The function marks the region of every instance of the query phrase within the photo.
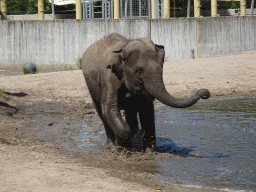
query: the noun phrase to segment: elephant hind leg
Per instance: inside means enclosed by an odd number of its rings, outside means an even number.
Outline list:
[[[108,125],[104,119],[102,112],[102,110],[101,105],[96,103],[96,102],[93,101],[95,107],[97,112],[103,123],[107,137],[106,145],[114,145],[116,138],[114,133],[110,126]]]

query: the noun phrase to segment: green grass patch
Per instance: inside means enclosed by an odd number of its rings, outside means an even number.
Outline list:
[[[227,101],[211,104],[205,104],[195,105],[191,107],[187,108],[187,110],[205,110],[216,111],[224,113],[232,113],[236,112],[249,113],[255,113],[256,115],[256,100],[242,100],[244,101],[238,100],[235,100],[231,101]],[[255,115],[253,114],[251,114],[252,116],[255,117]]]
[[[23,70],[22,68],[23,74],[28,74],[28,73],[27,69],[23,68]]]
[[[30,73],[27,69],[23,68],[23,74],[33,74],[36,73],[31,71]]]
[[[83,54],[78,54],[77,57],[76,61],[76,65],[78,69],[81,69],[81,58]]]
[[[35,72],[30,71],[32,72],[28,72],[27,69],[23,68],[23,74],[31,74],[40,73],[42,71],[38,68],[37,67]]]
[[[32,116],[37,115],[37,113],[27,113],[27,115]]]
[[[46,116],[59,115],[63,115],[63,113],[57,112],[47,112],[41,111],[43,112],[36,113],[36,112],[27,113],[25,114],[31,116],[40,115]]]
[[[0,89],[0,101],[7,101],[10,99],[6,96],[5,92],[5,88],[3,87],[4,88]]]
[[[41,114],[44,116],[48,116],[57,115],[63,115],[63,113],[57,112],[42,112]]]
[[[42,71],[38,68],[36,68],[36,73],[40,73]]]
[[[73,66],[71,65],[64,65],[64,69],[67,70],[72,70],[73,68]]]

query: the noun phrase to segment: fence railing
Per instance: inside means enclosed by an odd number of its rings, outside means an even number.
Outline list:
[[[137,18],[151,18],[155,19],[160,18],[164,18],[165,13],[166,9],[164,9],[165,3],[169,0],[119,0],[120,12],[120,18],[124,19]],[[95,18],[110,19],[114,17],[113,15],[114,9],[113,0],[80,0],[83,4],[83,19],[93,19]],[[211,1],[219,2],[218,3],[217,11],[216,16],[234,16],[241,15],[241,4],[240,0],[203,0],[201,0],[199,16],[212,16],[212,8]],[[8,16],[13,15],[38,14],[38,0],[1,0],[1,2],[6,2],[8,6],[3,6],[6,10]],[[194,4],[190,2],[192,0],[171,0],[169,5],[168,14],[171,17],[195,17],[194,13],[195,9]],[[56,15],[66,15],[75,14],[76,6],[75,4],[66,5],[62,6],[55,5],[53,10],[50,0],[39,0],[44,2],[44,14],[51,14],[54,9]],[[247,10],[243,10],[244,14],[249,15],[256,14],[256,4],[253,2],[256,0],[248,0],[245,2],[245,0],[241,0],[244,3],[243,7]],[[58,16],[57,18],[67,18]],[[2,13],[2,18],[5,18],[3,14]],[[193,0],[198,2],[199,0]],[[69,18],[75,18],[74,16]]]

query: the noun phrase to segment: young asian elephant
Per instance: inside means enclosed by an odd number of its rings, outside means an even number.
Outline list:
[[[163,67],[165,55],[164,46],[154,44],[150,39],[144,38],[133,40],[129,40],[117,34],[112,34],[107,37],[98,41],[90,46],[86,51],[81,60],[83,74],[93,101],[98,114],[103,122],[107,137],[107,145],[118,145],[130,148],[139,138],[143,137],[143,150],[156,148],[154,109],[153,102],[155,98],[164,104],[171,107],[180,108],[188,107],[196,103],[200,98],[207,99],[210,97],[210,93],[207,89],[202,89],[196,92],[191,98],[185,99],[178,99],[170,95],[166,90],[163,81]],[[125,122],[121,115],[120,110],[124,110],[125,114]],[[140,120],[141,130],[138,129],[138,124],[137,113]]]

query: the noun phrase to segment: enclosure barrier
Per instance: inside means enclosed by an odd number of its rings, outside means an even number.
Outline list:
[[[194,0],[194,17],[200,17],[201,8],[200,1],[201,0]]]
[[[1,19],[3,20],[7,20],[7,1],[5,0],[0,0],[0,5]]]
[[[44,0],[38,0],[38,19],[40,20],[44,20]]]
[[[169,19],[171,14],[170,9],[171,9],[170,4],[170,0],[140,0],[136,1],[130,0],[75,0],[76,8],[76,19],[82,19],[82,4],[88,4],[89,1],[101,1],[102,3],[102,19],[109,19],[103,15],[104,9],[110,16],[110,18],[118,19],[123,18],[148,18],[155,19],[162,18]],[[1,19],[6,21],[7,17],[7,0],[0,0],[0,5]],[[44,20],[44,6],[45,0],[38,0],[38,20]],[[194,17],[201,17],[201,0],[194,0]],[[217,11],[218,13],[217,6],[217,0],[211,0],[211,17],[218,17]],[[246,0],[235,0],[240,2],[240,16],[246,16]],[[187,7],[187,17],[190,17],[190,0],[188,0]],[[83,6],[83,15],[87,15],[88,7]],[[251,0],[251,15],[253,14],[254,0]],[[54,6],[52,6],[52,12],[53,16],[52,19],[55,19],[54,12]],[[96,6],[89,6],[91,10],[88,12],[94,12],[92,7],[98,7]],[[134,14],[133,8],[135,11],[139,11],[139,15]],[[127,12],[129,12],[131,16],[127,17]],[[220,1],[231,1],[229,0],[219,0]],[[147,14],[145,14],[145,9],[147,10]],[[91,15],[89,19],[94,18]],[[54,0],[50,2],[54,4]],[[175,16],[175,10],[174,8],[174,18]],[[124,10],[125,14],[121,12]],[[105,4],[108,3],[107,7]],[[109,5],[112,7],[110,9]],[[95,3],[91,2],[89,3]]]
[[[113,33],[118,33],[129,39],[135,39],[143,37],[151,38],[156,44],[165,45],[166,59],[170,61],[229,54],[242,52],[256,50],[256,17],[251,16],[245,17],[188,18],[176,19],[137,19],[105,20],[101,19],[89,20],[73,20],[23,21],[8,21],[4,20],[0,21],[0,41],[3,46],[0,46],[0,65],[13,65],[20,66],[26,63],[32,63],[45,66],[70,64],[74,65],[78,63],[80,58],[88,47],[96,41]]]
[[[81,0],[76,0],[76,19],[82,19],[82,11]]]
[[[246,0],[240,0],[240,5],[241,11],[240,16],[246,16]]]
[[[213,17],[217,17],[217,0],[211,0],[211,16]]]
[[[120,17],[120,7],[119,0],[114,0],[114,19],[119,19]]]

